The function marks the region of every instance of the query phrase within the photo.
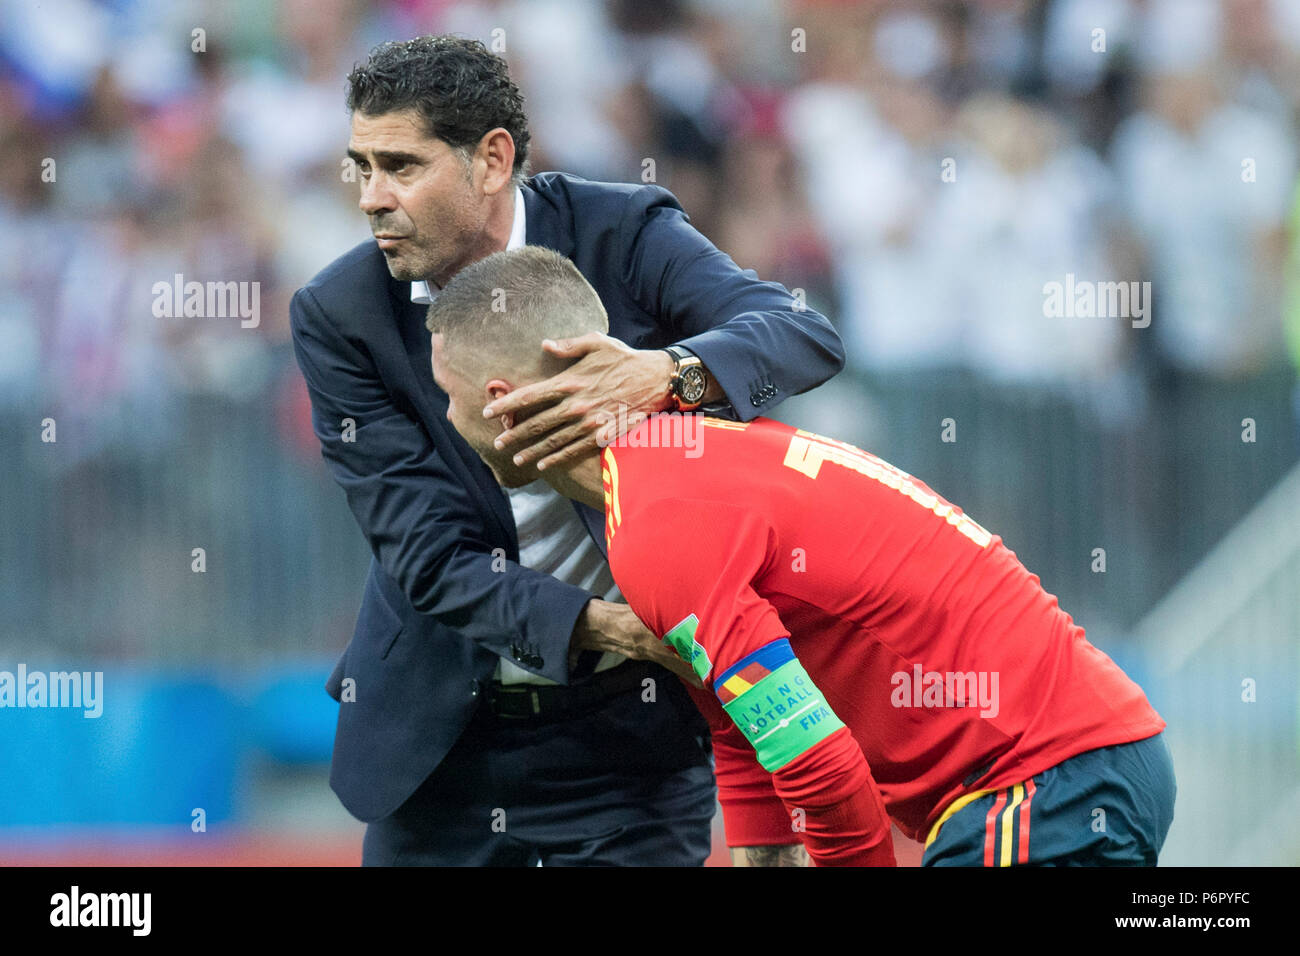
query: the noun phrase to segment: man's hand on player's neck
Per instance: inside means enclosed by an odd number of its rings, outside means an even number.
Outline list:
[[[673,358],[659,349],[637,350],[606,334],[593,332],[575,338],[543,344],[546,353],[578,361],[550,379],[520,387],[489,403],[483,413],[489,418],[514,412],[516,424],[499,436],[497,447],[511,452],[522,466],[534,462],[543,470],[561,466],[597,452],[603,440],[607,445],[649,415],[669,408]],[[539,405],[545,408],[526,420],[518,414]]]

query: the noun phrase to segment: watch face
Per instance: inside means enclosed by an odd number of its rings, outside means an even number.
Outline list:
[[[680,375],[677,393],[680,399],[687,404],[695,404],[701,402],[707,387],[706,375],[699,367],[691,367],[683,370]]]

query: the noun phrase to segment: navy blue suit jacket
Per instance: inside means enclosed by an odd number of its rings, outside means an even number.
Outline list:
[[[375,243],[366,241],[325,268],[292,298],[291,320],[295,354],[309,389],[314,427],[328,464],[374,553],[355,631],[326,688],[340,705],[330,783],[348,810],[364,822],[383,818],[398,808],[440,762],[466,727],[501,656],[559,683],[568,683],[567,652],[573,627],[590,593],[519,565],[516,532],[508,500],[491,473],[445,418],[447,398],[432,381],[430,337],[424,326],[426,307],[410,302],[410,283],[393,280]],[[611,335],[639,349],[679,343],[694,351],[723,388],[738,418],[747,420],[835,375],[845,362],[840,339],[824,316],[796,305],[785,288],[742,270],[693,228],[673,196],[661,187],[598,183],[559,173],[542,173],[523,184],[528,244],[547,246],[571,258],[599,295],[608,313]],[[604,550],[604,514],[574,503],[600,549]]]

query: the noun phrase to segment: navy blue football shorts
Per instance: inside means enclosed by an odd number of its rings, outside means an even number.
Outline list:
[[[1015,786],[963,795],[952,803],[930,831],[922,861],[922,866],[1154,866],[1172,821],[1176,787],[1170,752],[1162,733],[1143,740],[1083,752]]]

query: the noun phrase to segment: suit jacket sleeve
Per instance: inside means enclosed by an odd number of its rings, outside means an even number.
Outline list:
[[[694,352],[718,381],[738,417],[745,422],[763,414],[784,399],[822,384],[842,369],[846,358],[840,337],[825,316],[800,304],[782,284],[760,280],[753,270],[741,270],[732,259],[691,226],[684,211],[668,190],[648,185],[635,194],[621,225],[621,237],[626,253],[623,280],[634,300],[648,313],[669,324],[682,345]]]
[[[291,301],[291,319],[295,354],[311,396],[313,426],[327,463],[381,566],[399,585],[416,611],[434,616],[464,636],[540,675],[564,684],[568,682],[567,656],[573,625],[592,594],[498,556],[483,535],[481,515],[463,478],[454,472],[418,421],[396,406],[364,349],[338,332],[310,289],[301,289]],[[350,417],[356,430],[344,441],[342,422]],[[528,647],[523,659],[513,652],[512,645]]]

